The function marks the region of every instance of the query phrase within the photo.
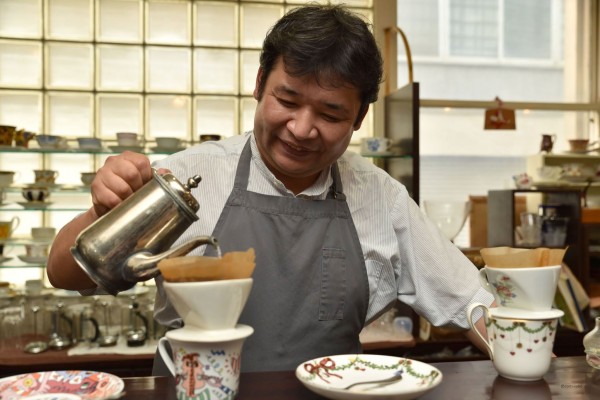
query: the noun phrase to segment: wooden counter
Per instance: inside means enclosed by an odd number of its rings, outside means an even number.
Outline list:
[[[1,349],[0,354],[0,377],[4,377],[22,373],[40,371],[72,369],[79,370],[91,370],[107,372],[123,377],[144,376],[151,375],[154,354],[123,355],[115,354],[102,354],[69,356],[66,350],[50,350],[37,354],[31,354],[15,349]]]

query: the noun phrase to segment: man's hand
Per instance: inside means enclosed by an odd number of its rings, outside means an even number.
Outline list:
[[[124,153],[114,156],[108,157],[105,163],[98,171],[91,185],[93,208],[97,218],[105,214],[143,186],[146,183],[152,179],[152,170],[150,162],[148,158],[141,154],[125,151]]]

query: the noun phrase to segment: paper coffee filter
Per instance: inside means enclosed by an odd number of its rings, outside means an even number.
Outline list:
[[[247,278],[251,277],[255,267],[255,253],[253,247],[244,252],[229,252],[224,254],[221,258],[217,257],[199,256],[187,256],[170,258],[162,260],[158,263],[158,268],[166,281],[173,282],[208,281],[214,280],[237,279]]]
[[[481,255],[486,265],[493,268],[514,268],[537,267],[559,265],[561,264],[567,249],[543,248],[528,249],[505,247],[497,247],[493,248],[485,248],[480,250]]]

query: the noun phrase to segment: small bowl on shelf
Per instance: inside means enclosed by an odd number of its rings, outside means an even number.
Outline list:
[[[91,137],[78,137],[77,140],[79,148],[83,150],[98,150],[102,149],[102,142],[100,139]]]
[[[58,149],[66,147],[66,139],[62,136],[56,135],[52,135],[42,134],[36,136],[36,140],[40,148],[45,149]]]

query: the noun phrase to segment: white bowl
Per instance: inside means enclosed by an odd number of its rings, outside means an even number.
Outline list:
[[[432,220],[448,239],[454,240],[463,227],[470,212],[470,201],[423,201],[425,212],[429,219]]]

